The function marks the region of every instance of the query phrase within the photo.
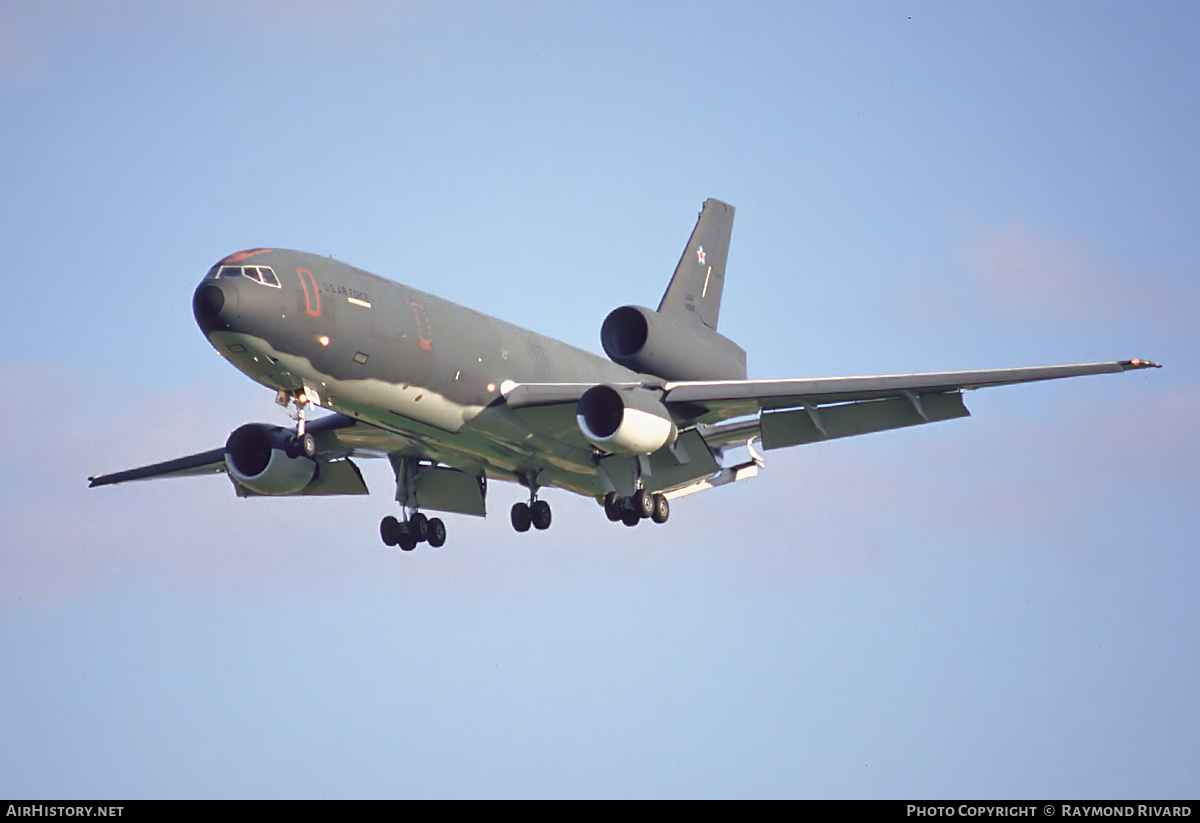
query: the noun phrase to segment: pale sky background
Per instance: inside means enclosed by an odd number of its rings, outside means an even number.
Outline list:
[[[1196,596],[1200,573],[1200,257],[1196,245],[1200,183],[1200,6],[1192,2],[865,3],[4,2],[0,7],[0,215],[6,308],[0,366],[9,422],[0,493],[0,796],[50,798],[350,796],[732,796],[1194,798],[1200,791],[1200,657]],[[219,359],[193,323],[190,294],[210,264],[231,251],[263,245],[321,252],[594,351],[605,314],[623,303],[656,304],[706,196],[738,207],[720,328],[746,348],[752,377],[859,374],[1153,358],[1165,369],[969,393],[971,419],[772,453],[759,479],[676,502],[667,527],[610,525],[594,502],[551,490],[552,530],[516,536],[507,521],[518,487],[494,483],[487,520],[449,516],[449,545],[403,555],[380,544],[378,518],[396,510],[388,466],[365,463],[371,498],[238,500],[223,477],[86,489],[85,477],[216,447],[244,421],[285,422],[272,397]]]

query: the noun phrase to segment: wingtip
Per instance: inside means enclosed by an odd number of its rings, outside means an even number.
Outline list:
[[[1132,359],[1125,361],[1120,361],[1120,365],[1125,369],[1162,368],[1161,364],[1145,359]]]

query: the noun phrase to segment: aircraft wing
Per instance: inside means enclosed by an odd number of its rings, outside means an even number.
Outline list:
[[[177,477],[220,473],[226,471],[224,447],[213,450],[142,467],[114,473],[89,477],[89,487],[94,487],[120,483],[130,481],[163,477]]]
[[[962,390],[1157,367],[1152,361],[1134,359],[1099,363],[910,374],[797,379],[642,382],[641,388],[661,391],[661,399],[679,426],[694,425],[710,447],[716,447],[758,436],[764,448],[771,449],[970,415],[960,397]],[[507,384],[501,388],[507,404],[514,408],[565,404],[576,401],[589,386],[581,384]]]
[[[964,390],[1156,367],[1160,365],[1149,360],[1136,359],[1099,363],[892,375],[770,380],[667,382],[662,400],[675,414],[692,418],[707,441],[714,446],[758,435],[765,449],[770,449],[961,417],[969,416],[960,394]],[[723,421],[760,413],[757,419],[728,424]]]
[[[301,490],[291,493],[303,495],[367,494],[367,488],[357,467],[345,456],[353,450],[339,442],[338,431],[355,427],[355,421],[340,414],[334,414],[311,421],[307,430],[316,436],[319,448],[316,458],[319,468],[310,484]],[[89,487],[112,485],[124,482],[171,477],[181,477],[224,473],[228,475],[240,497],[257,496],[261,494],[246,486],[228,468],[226,446],[174,459],[114,473],[88,477]]]
[[[917,394],[937,393],[1123,371],[1159,366],[1149,360],[1131,360],[1084,364],[873,376],[731,381],[694,381],[666,383],[663,400],[667,403],[695,403],[714,409],[725,403],[753,404],[760,410],[863,401]]]

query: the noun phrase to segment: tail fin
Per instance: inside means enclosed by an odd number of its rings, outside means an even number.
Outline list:
[[[682,321],[696,318],[711,330],[716,331],[734,214],[734,206],[709,198],[704,203],[694,230],[658,307],[658,312]]]

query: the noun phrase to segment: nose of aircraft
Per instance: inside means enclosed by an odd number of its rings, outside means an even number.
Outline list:
[[[215,330],[224,330],[230,328],[229,319],[236,315],[238,292],[235,281],[223,279],[219,280],[206,279],[197,288],[193,297],[193,311],[197,324],[206,335]]]

